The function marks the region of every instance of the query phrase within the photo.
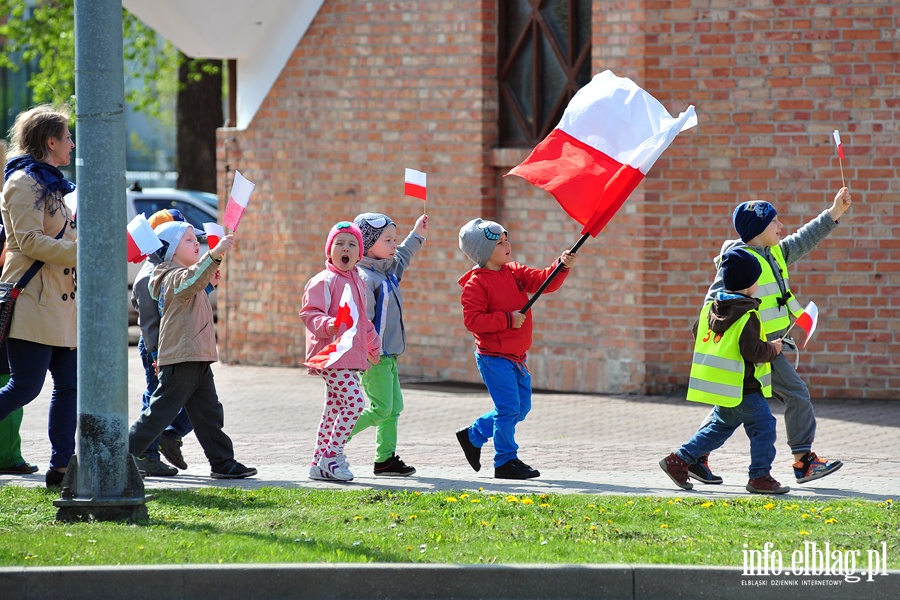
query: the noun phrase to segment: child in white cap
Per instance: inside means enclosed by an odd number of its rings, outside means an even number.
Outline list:
[[[344,221],[333,226],[328,235],[325,247],[326,267],[306,284],[299,314],[306,327],[306,364],[310,374],[322,376],[326,385],[326,396],[309,473],[309,479],[331,481],[351,481],[354,477],[344,453],[344,447],[365,403],[356,372],[368,369],[371,363],[377,362],[380,352],[380,341],[374,327],[366,316],[366,289],[356,267],[363,248],[362,234],[355,224]]]
[[[518,458],[518,447],[514,438],[516,425],[530,412],[532,391],[531,378],[526,365],[526,354],[532,343],[532,322],[530,310],[524,314],[520,312],[529,299],[528,294],[536,292],[555,268],[555,264],[543,270],[531,268],[512,261],[507,231],[498,223],[477,218],[464,225],[459,232],[459,248],[477,265],[459,279],[465,327],[474,335],[476,346],[475,356],[478,369],[494,403],[494,409],[480,417],[470,426],[457,431],[457,439],[470,465],[476,471],[480,470],[481,447],[490,439],[494,440],[494,478],[525,479],[537,477],[541,474]],[[558,260],[564,267],[545,291],[553,292],[562,285],[577,257],[569,251],[565,251]]]
[[[406,351],[406,339],[403,318],[403,306],[400,284],[413,255],[423,246],[428,226],[428,218],[425,214],[418,218],[413,229],[402,242],[397,244],[397,225],[386,215],[379,213],[362,213],[353,220],[362,233],[364,255],[359,262],[359,272],[366,286],[367,317],[373,323],[381,341],[381,355],[379,360],[361,374],[360,381],[369,403],[357,421],[352,436],[372,426],[376,427],[376,452],[374,470],[375,476],[410,476],[416,472],[415,468],[407,464],[396,454],[399,415],[404,407],[398,372],[398,357]]]
[[[163,261],[154,270],[149,283],[152,298],[157,301],[161,315],[159,331],[157,363],[159,384],[148,406],[131,426],[129,434],[129,452],[139,457],[148,447],[171,423],[181,409],[185,408],[194,427],[195,434],[211,466],[211,477],[215,479],[232,479],[245,478],[257,474],[257,470],[235,461],[232,441],[223,430],[224,411],[216,392],[211,366],[218,359],[212,308],[206,290],[208,283],[218,283],[218,270],[226,252],[234,246],[234,238],[230,235],[224,236],[214,248],[200,256],[200,245],[190,223],[173,221],[157,227],[155,232],[164,245],[156,252]]]

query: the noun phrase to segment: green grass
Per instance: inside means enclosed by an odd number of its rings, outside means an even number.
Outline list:
[[[548,495],[504,495],[482,492],[425,493],[401,491],[206,488],[198,491],[153,491],[155,498],[148,503],[149,519],[139,523],[63,523],[55,521],[56,509],[51,502],[59,496],[41,488],[0,486],[0,566],[320,562],[536,563],[639,563],[742,566],[744,547],[761,550],[767,541],[787,556],[811,541],[844,550],[880,550],[886,541],[889,560],[900,552],[900,513],[891,500],[883,502],[856,500],[818,502],[760,497],[733,500],[631,496]]]

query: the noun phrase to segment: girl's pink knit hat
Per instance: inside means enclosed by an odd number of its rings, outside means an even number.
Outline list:
[[[341,221],[333,226],[328,235],[325,248],[326,259],[330,261],[330,253],[335,236],[341,233],[351,233],[357,238],[359,246],[360,257],[362,257],[364,245],[361,230],[353,222],[345,221]]]

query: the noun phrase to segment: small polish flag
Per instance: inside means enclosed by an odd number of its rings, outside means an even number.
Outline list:
[[[216,223],[208,222],[210,223],[203,223],[204,231],[207,237],[207,241],[209,249],[215,248],[218,243],[226,234],[224,227]]]
[[[426,173],[415,170],[406,167],[405,172],[405,195],[411,196],[426,201]]]
[[[694,107],[690,106],[677,117],[672,117],[661,103],[631,80],[617,76],[607,70],[594,76],[591,81],[577,92],[566,108],[560,122],[548,136],[536,146],[527,159],[510,171],[507,175],[516,175],[552,194],[567,213],[583,226],[582,233],[596,237],[636,188],[659,157],[679,133],[698,125]]]
[[[235,176],[231,193],[225,209],[224,221],[224,225],[233,231],[237,230],[240,221],[248,204],[251,195],[256,185],[243,177],[239,171],[235,171]]]
[[[143,214],[137,214],[127,226],[127,260],[132,263],[137,263],[146,258],[149,254],[162,247],[162,243],[159,239]]]
[[[818,313],[817,305],[813,302],[811,300],[802,313],[795,322],[795,324],[806,332],[806,339],[803,345],[804,350],[817,327]]]
[[[843,150],[839,132],[838,130],[834,130],[833,135],[834,140],[836,145],[839,158],[842,160],[845,158],[844,152]]]

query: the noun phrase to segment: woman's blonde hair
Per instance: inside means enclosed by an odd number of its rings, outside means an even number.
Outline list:
[[[42,104],[18,114],[9,132],[10,149],[7,153],[7,158],[28,154],[38,161],[43,162],[47,156],[47,143],[50,138],[62,139],[66,133],[71,115],[71,108],[65,105],[55,106],[47,104]]]

